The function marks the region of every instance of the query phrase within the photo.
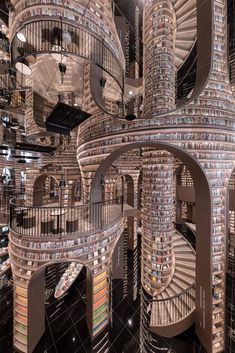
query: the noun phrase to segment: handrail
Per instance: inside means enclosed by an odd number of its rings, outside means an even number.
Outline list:
[[[86,204],[75,206],[35,206],[18,202],[23,199],[13,198],[10,202],[10,228],[16,233],[28,237],[35,237],[39,240],[48,238],[52,239],[60,239],[63,237],[67,236],[71,238],[80,235],[85,235],[96,230],[101,230],[115,222],[122,216],[123,208],[123,202],[121,197],[114,199],[92,204]]]
[[[196,246],[196,232],[194,232],[185,222],[179,223],[180,222],[176,223],[176,227],[175,228],[178,233],[182,235],[187,242],[194,250],[195,252]],[[182,233],[183,228],[184,226],[187,231],[187,233],[186,235]],[[190,237],[188,234],[188,229],[192,234],[194,236]],[[178,229],[177,228],[181,227],[181,231]]]
[[[45,205],[41,205],[37,206],[28,204],[26,199],[24,197],[20,198],[18,198],[17,196],[12,198],[11,197],[10,204],[15,206],[20,207],[26,208],[26,207],[31,209],[35,208],[39,209],[41,208],[45,209],[47,208],[52,209],[59,208],[63,209],[70,208],[78,208],[89,207],[93,205],[99,205],[97,204],[103,205],[107,203],[110,204],[114,204],[117,202],[121,203],[122,201],[122,196],[118,197],[108,200],[100,202],[83,204],[79,205],[67,206],[57,206],[53,205],[51,206]],[[13,201],[15,200],[16,201],[22,200],[26,202],[25,204],[19,203],[19,204]],[[22,196],[25,196],[25,194],[22,194]]]
[[[18,40],[15,33],[11,41],[11,54],[13,62],[15,63],[21,59],[33,54],[44,53],[58,53],[58,50],[53,48],[52,42],[48,39],[44,39],[41,35],[37,35],[38,31],[42,32],[45,28],[48,32],[52,32],[54,27],[62,26],[63,31],[67,31],[74,34],[75,41],[66,49],[66,53],[79,56],[88,60],[99,66],[113,78],[123,91],[123,68],[119,58],[115,51],[115,46],[111,47],[113,41],[109,44],[94,32],[81,24],[75,26],[74,22],[64,19],[62,25],[59,18],[54,17],[49,20],[46,16],[45,19],[38,19],[30,18],[29,22],[24,21],[24,29],[29,43],[23,43]],[[19,50],[23,49],[23,54],[19,55]],[[78,42],[78,37],[81,40]]]
[[[188,244],[193,251],[195,252],[196,244],[194,249],[194,247],[193,243],[192,245],[189,238],[184,236],[185,235],[178,230],[179,229],[173,228],[176,230],[174,231],[181,235]]]
[[[181,321],[192,313],[195,309],[195,289],[196,285],[194,281],[194,283],[180,293],[174,296],[160,299],[155,299],[145,295],[145,293],[142,297],[142,304],[149,316],[149,325],[155,327],[159,327],[168,326],[176,323]]]
[[[153,298],[148,301],[152,302],[161,302],[173,300],[182,296],[186,293],[188,293],[192,288],[195,289],[196,282],[194,281],[191,285],[181,292],[179,293],[174,296],[169,297],[161,299],[155,299]]]

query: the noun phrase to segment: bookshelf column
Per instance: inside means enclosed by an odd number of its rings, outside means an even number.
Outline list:
[[[87,270],[87,322],[90,334],[92,339],[100,333],[109,322],[109,271],[107,266],[102,266],[105,267],[96,273]]]
[[[13,334],[13,342],[14,348],[21,352],[27,353],[31,353],[34,349],[45,330],[45,307],[44,303],[45,275],[44,270],[38,270],[32,279],[32,270],[28,269],[34,266],[30,265],[27,265],[27,269],[20,266],[23,265],[17,263],[16,259],[11,259],[16,262],[12,263],[14,298],[14,311]]]
[[[40,132],[40,128],[37,125],[34,119],[33,105],[33,89],[31,88],[27,90],[26,89],[25,100],[26,109],[25,112],[25,124],[27,136],[33,135]],[[33,86],[33,82],[31,77],[27,77],[26,80],[26,86],[31,87]]]
[[[174,159],[172,155],[166,151],[150,150],[146,149],[143,153],[143,188],[142,211],[143,244],[142,249],[142,283],[145,289],[150,295],[155,296],[167,286],[173,273],[172,248],[173,216],[173,191],[174,187],[173,178],[173,163]]]
[[[156,0],[150,1],[149,0],[145,2],[144,11],[144,45],[145,50],[144,57],[144,79],[145,90],[144,105],[144,118],[151,118],[157,114],[172,110],[175,106],[175,30],[176,22],[174,9],[170,1],[165,0],[157,1]]]

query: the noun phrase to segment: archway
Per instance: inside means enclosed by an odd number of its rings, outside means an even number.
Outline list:
[[[40,206],[51,203],[58,202],[58,181],[52,176],[47,174],[43,174],[38,177],[35,181],[33,185],[33,206]]]
[[[71,195],[70,200],[71,198],[71,204],[72,206],[79,202],[81,202],[83,198],[82,195],[83,195],[82,180],[81,175],[80,177],[76,179],[73,183],[70,191]]]
[[[111,164],[121,155],[133,149],[147,147],[165,150],[171,153],[177,158],[182,161],[189,171],[193,179],[195,188],[195,198],[197,205],[197,247],[196,270],[196,332],[205,345],[210,345],[210,338],[212,334],[212,307],[211,284],[211,275],[212,271],[211,256],[212,217],[212,212],[211,189],[208,179],[201,165],[190,153],[179,147],[166,142],[135,142],[121,147],[112,152],[101,164],[94,177],[91,189],[91,202],[99,202],[101,199],[100,180],[102,175],[105,175],[106,171]],[[205,308],[207,308],[207,314],[205,317]],[[203,306],[202,303],[202,296],[203,298]]]
[[[36,346],[40,350],[41,344],[40,340],[45,331],[46,308],[45,303],[45,270],[51,266],[76,263],[83,265],[83,272],[82,276],[83,282],[85,281],[82,286],[83,294],[87,298],[84,304],[86,308],[82,310],[86,310],[87,332],[90,328],[91,322],[89,322],[92,310],[92,306],[88,295],[90,291],[89,280],[90,274],[90,270],[83,262],[78,259],[67,259],[63,261],[60,260],[46,263],[31,274],[31,276],[27,284],[27,289],[25,286],[25,298],[27,297],[27,311],[22,312],[21,315],[22,323],[20,327],[20,331],[27,339],[27,352],[33,352]],[[22,309],[22,305],[19,305],[21,299],[16,292],[17,301],[15,302],[16,312],[16,316],[18,312],[17,309],[21,307]],[[63,323],[61,322],[62,325],[58,324],[60,326],[60,330],[64,330],[62,328]],[[57,304],[55,307],[55,312],[57,309]],[[75,295],[76,297],[77,290],[75,290]],[[54,302],[58,301],[54,298]],[[63,336],[63,331],[61,333]]]

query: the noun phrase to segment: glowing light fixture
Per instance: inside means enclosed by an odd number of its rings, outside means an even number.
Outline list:
[[[16,35],[17,38],[20,42],[25,43],[27,40],[25,33],[26,32],[22,29],[18,31]]]
[[[16,63],[15,68],[16,66],[16,69],[24,75],[28,76],[31,75],[32,71],[30,67],[29,66],[28,62],[24,59]]]

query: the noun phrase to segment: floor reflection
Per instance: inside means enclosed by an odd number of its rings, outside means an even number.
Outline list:
[[[140,243],[136,252],[128,250],[127,259],[127,280],[112,280],[112,300],[111,324],[105,331],[91,342],[86,322],[86,278],[85,269],[83,269],[79,276],[65,296],[58,300],[52,295],[46,298],[46,331],[35,349],[33,353],[143,353],[148,353],[148,347],[141,351],[140,344],[141,330],[143,330],[143,325],[141,325],[140,294],[141,289],[140,278]],[[10,275],[7,275],[2,283],[0,302],[0,353],[13,353],[12,344],[12,286],[10,280]],[[148,340],[160,349],[155,349],[156,353],[165,352],[170,353],[206,353],[198,341],[194,333],[194,327],[192,327],[182,334],[171,339],[166,339],[148,333]],[[231,349],[231,353],[235,351]]]

